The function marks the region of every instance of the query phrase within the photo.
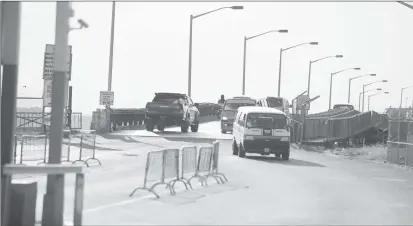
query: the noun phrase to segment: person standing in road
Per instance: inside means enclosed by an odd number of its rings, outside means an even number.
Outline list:
[[[225,99],[223,94],[222,93],[221,98],[218,102],[218,104],[224,104],[225,103]]]

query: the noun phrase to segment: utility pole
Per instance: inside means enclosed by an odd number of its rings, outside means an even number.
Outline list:
[[[64,114],[65,103],[67,99],[68,77],[67,65],[68,59],[68,33],[70,29],[69,24],[69,19],[73,16],[73,12],[71,8],[71,2],[56,2],[56,25],[55,34],[54,57],[53,79],[52,84],[52,101],[51,120],[49,154],[49,163],[54,164],[61,164],[63,134]],[[64,201],[64,174],[58,175],[51,175],[47,177],[47,184],[46,193],[44,197],[44,201],[42,221],[42,226],[50,226],[63,225]]]
[[[21,2],[1,2],[1,15],[2,19],[1,36],[1,63],[3,66],[3,74],[1,102],[1,167],[12,162],[15,136],[16,118],[16,110],[18,78],[18,65],[20,41],[20,28]],[[1,225],[9,225],[10,205],[10,193],[11,177],[4,175],[2,169],[1,180]]]

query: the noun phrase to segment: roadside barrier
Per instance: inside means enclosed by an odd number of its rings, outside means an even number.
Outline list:
[[[413,167],[413,120],[389,120],[389,134],[387,144],[387,158],[388,162],[409,167]]]
[[[188,189],[186,184],[183,180],[179,179],[179,149],[166,149],[159,151],[152,151],[147,154],[147,160],[145,169],[144,182],[142,187],[136,187],[129,196],[133,196],[136,191],[141,190],[146,190],[154,194],[159,199],[159,195],[153,190],[159,185],[166,185],[172,195],[176,194],[173,188],[172,184],[175,184],[176,181],[180,181],[185,185],[186,189]],[[171,181],[166,181],[169,179]]]
[[[15,135],[15,144],[13,158],[13,164],[23,164],[23,162],[29,161],[33,162],[34,161],[43,161],[37,164],[45,163],[47,159],[48,149],[48,139],[47,135]]]
[[[89,161],[93,160],[97,161],[100,166],[101,164],[100,160],[96,158],[96,131],[94,130],[79,130],[70,135],[69,151],[68,149],[69,155],[72,150],[73,152],[72,147],[78,146],[79,150],[79,152],[78,159],[73,161],[72,163],[75,164],[78,162],[82,162],[83,163],[88,167],[89,167]]]
[[[228,181],[225,175],[218,171],[219,155],[219,142],[215,141],[212,146],[200,147],[198,151],[196,146],[185,146],[180,149],[166,149],[159,151],[154,151],[148,152],[147,156],[143,186],[135,188],[130,195],[132,197],[137,190],[145,190],[150,192],[159,198],[159,195],[153,190],[159,185],[166,185],[172,195],[176,194],[174,187],[177,181],[178,181],[184,184],[186,190],[188,190],[188,186],[192,189],[191,180],[197,177],[202,186],[208,186],[207,181],[208,178],[214,178],[218,184],[223,184]]]

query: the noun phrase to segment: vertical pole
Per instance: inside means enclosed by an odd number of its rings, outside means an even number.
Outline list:
[[[108,91],[111,91],[112,89],[112,81],[113,65],[114,39],[115,27],[116,7],[116,3],[114,0],[112,3],[112,9],[111,28],[110,47],[109,59],[109,63],[108,82]],[[106,110],[106,128],[109,133],[111,131],[111,127],[110,110],[110,105],[107,105],[105,106]]]
[[[348,94],[348,104],[350,104],[350,99],[351,87],[351,83],[352,79],[350,77],[349,81]]]
[[[0,2],[0,105],[1,107],[2,91],[2,87],[1,89],[2,83],[2,74],[3,56],[2,48],[3,46],[3,39],[2,20],[3,14],[2,12],[3,4],[4,3]],[[1,189],[0,194],[1,192],[0,201],[1,205],[0,214],[0,224],[3,225],[3,208],[4,206],[3,201],[4,196],[3,195],[3,185],[6,181],[3,180],[3,176],[1,173]],[[0,156],[0,160],[1,164],[0,167],[3,167],[3,154],[1,150],[0,152],[1,152]],[[0,131],[0,147],[2,147],[1,138],[1,128]],[[0,110],[0,127],[1,125],[1,108]],[[16,146],[14,154],[15,156],[17,149],[16,151],[17,146]],[[15,157],[13,161],[14,164],[16,158]],[[3,172],[2,169],[1,172]]]
[[[191,88],[192,70],[192,37],[193,19],[193,15],[190,15],[190,29],[189,46],[189,54],[188,71],[188,96],[191,97]]]
[[[308,96],[310,97],[310,88],[311,74],[312,65],[312,61],[310,61],[309,66],[308,82],[307,93]]]
[[[1,45],[3,71],[1,113],[1,134],[2,138],[1,149],[1,166],[12,163],[13,159],[13,154],[15,134],[16,116],[17,89],[18,81],[18,64],[20,40],[20,24],[21,2],[2,2],[2,26],[1,30],[2,42],[2,47]],[[11,177],[1,174],[1,225],[9,225],[9,221],[8,217],[10,209],[10,191]]]
[[[244,35],[244,47],[243,64],[243,72],[242,89],[242,95],[245,95],[245,90],[246,74],[245,76],[246,72],[246,45],[247,39]]]
[[[332,91],[332,85],[333,73],[331,73],[330,78],[330,85],[329,100],[329,111],[331,109],[331,105]]]
[[[67,126],[71,132],[72,125],[71,127],[72,123],[72,86],[69,86],[69,98],[68,102],[67,117]]]
[[[365,95],[365,85],[363,85],[362,94],[362,112],[364,112],[364,107],[365,97],[364,99]]]
[[[282,64],[282,56],[283,50],[281,47],[280,51],[279,64],[279,69],[278,84],[278,97],[280,97],[281,82],[281,78]]]
[[[359,96],[359,101],[358,105],[358,109],[361,113],[361,94],[362,94],[360,91]]]
[[[370,97],[372,96],[368,96],[368,111],[370,111]]]
[[[68,78],[67,63],[69,59],[68,56],[68,43],[69,21],[70,17],[72,17],[71,2],[56,2],[56,24],[55,35],[54,58],[54,62],[52,88],[52,102],[51,119],[49,152],[49,163],[56,164],[61,164],[63,134],[64,114],[65,105],[67,98]],[[63,225],[64,201],[64,174],[59,175],[51,175],[47,177],[47,184],[46,193],[44,197],[44,201],[42,221],[43,226]]]
[[[398,123],[397,132],[398,130],[397,139],[398,144],[397,159],[397,164],[400,164],[400,156],[399,152],[400,142],[401,124],[402,119],[401,118],[401,110],[402,106],[403,94],[404,89],[402,87],[400,97],[400,102],[398,114],[398,121],[397,125]]]

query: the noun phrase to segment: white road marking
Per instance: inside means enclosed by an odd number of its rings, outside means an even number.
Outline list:
[[[88,213],[95,212],[106,209],[118,206],[120,206],[136,202],[151,198],[152,197],[156,197],[152,194],[150,195],[148,195],[141,197],[133,199],[121,201],[122,202],[117,202],[100,206],[93,208],[84,210],[83,213]]]
[[[405,182],[407,181],[402,179],[388,178],[372,178],[374,179],[381,180],[394,181],[401,182]]]

